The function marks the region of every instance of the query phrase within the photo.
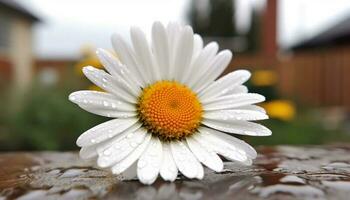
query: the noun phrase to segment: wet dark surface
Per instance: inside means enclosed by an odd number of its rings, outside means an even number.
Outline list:
[[[121,177],[113,175],[107,170],[98,169],[92,162],[86,162],[79,159],[76,153],[68,152],[64,153],[52,152],[22,153],[0,153],[0,200],[5,199],[192,199],[281,199],[285,200],[292,199],[350,199],[350,145],[348,146],[320,146],[298,147],[287,146],[269,147],[262,147],[258,149],[260,154],[252,166],[243,166],[236,163],[226,162],[224,172],[218,174],[207,170],[204,180],[190,180],[180,177],[173,183],[165,182],[159,179],[151,186],[145,186],[136,181],[121,181]]]

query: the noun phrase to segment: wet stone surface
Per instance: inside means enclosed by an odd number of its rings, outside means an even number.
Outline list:
[[[83,161],[79,159],[77,153],[73,152],[59,153],[55,152],[19,153],[0,153],[0,200],[5,199],[123,199],[248,199],[281,199],[285,200],[294,199],[327,199],[348,200],[350,196],[350,145],[346,146],[319,146],[297,147],[288,146],[262,147],[258,149],[260,154],[252,166],[245,166],[230,162],[225,162],[225,170],[221,173],[215,173],[207,170],[204,180],[189,180],[179,176],[174,183],[165,182],[159,179],[151,186],[145,186],[136,181],[122,181],[122,177],[113,175],[108,170],[96,168],[93,161]]]

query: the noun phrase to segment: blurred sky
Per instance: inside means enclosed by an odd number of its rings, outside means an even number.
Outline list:
[[[43,21],[35,27],[35,53],[42,58],[74,58],[79,56],[80,49],[85,45],[89,44],[96,47],[111,48],[110,41],[110,35],[114,32],[118,32],[126,36],[130,25],[138,25],[148,33],[153,21],[157,20],[166,23],[170,21],[178,21],[186,23],[186,17],[190,0],[89,0],[17,0],[35,12]],[[350,15],[350,0],[280,0],[279,8],[278,35],[278,40],[281,46],[285,48],[297,43],[318,33],[327,27],[349,15]],[[266,0],[237,0],[236,11],[238,28],[243,32],[249,28],[250,11],[254,5],[260,9]]]

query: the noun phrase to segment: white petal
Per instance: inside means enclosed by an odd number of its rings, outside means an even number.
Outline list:
[[[194,139],[190,137],[189,136],[186,140],[188,145],[190,149],[199,161],[201,162],[209,168],[217,172],[219,172],[223,170],[223,163],[219,156],[214,152],[209,150],[205,147],[203,146]]]
[[[93,145],[89,146],[83,146],[80,150],[79,154],[80,158],[85,159],[89,159],[93,158],[97,156],[97,152],[96,149],[97,145]]]
[[[223,140],[220,140],[216,138],[211,136],[210,134],[206,134],[206,132],[204,129],[200,129],[198,133],[193,135],[194,139],[204,146],[212,150],[230,160],[232,160],[242,162],[246,161],[248,158],[246,152],[240,149],[233,145],[231,145]]]
[[[153,55],[152,53],[145,35],[141,30],[141,29],[136,27],[132,27],[130,31],[131,38],[135,53],[135,57],[139,66],[143,68],[144,74],[149,84],[154,82],[155,81],[160,79],[160,75],[156,67],[155,67]]]
[[[85,90],[87,91],[78,91],[74,92],[69,95],[69,100],[79,105],[86,107],[105,109],[109,109],[113,111],[127,111],[132,112],[136,111],[136,106],[133,104],[128,103],[111,94],[105,92],[93,91]]]
[[[256,150],[251,146],[242,140],[238,139],[239,138],[234,137],[222,132],[214,130],[215,129],[206,128],[208,129],[202,129],[204,130],[209,133],[210,133],[210,135],[219,139],[223,140],[228,143],[246,152],[247,156],[252,159],[256,158],[257,154]]]
[[[179,23],[175,22],[170,22],[167,27],[167,31],[170,47],[171,49],[175,48],[175,41],[176,41],[180,31],[182,27],[181,27]]]
[[[180,172],[185,176],[189,178],[196,178],[198,173],[198,161],[194,156],[193,154],[188,148],[185,144],[179,141],[173,141],[170,143],[171,149],[171,151],[175,162]]]
[[[259,106],[255,105],[248,105],[244,106],[238,107],[235,109],[250,110],[264,113],[265,115],[266,113],[265,109]]]
[[[172,155],[169,143],[163,143],[163,157],[162,164],[160,170],[160,174],[164,180],[169,181],[173,181],[176,179],[178,172],[175,162]]]
[[[248,110],[234,109],[232,110],[223,110],[211,111],[205,112],[203,118],[208,119],[226,122],[228,122],[240,120],[252,121],[257,120],[261,120],[268,119],[268,116],[265,114],[261,112]]]
[[[193,86],[193,90],[197,92],[198,92],[205,88],[213,82],[225,69],[231,61],[232,57],[232,55],[231,51],[227,50],[222,50],[224,51],[219,52],[213,60],[210,65],[210,67],[209,69],[203,77]]]
[[[213,110],[230,109],[248,105],[258,103],[265,101],[265,97],[259,94],[249,93],[247,94],[235,94],[227,96],[219,97],[212,100],[202,100],[203,107],[205,107],[203,109],[207,111]]]
[[[182,28],[178,23],[172,23],[172,22],[168,24],[167,28],[167,32],[169,44],[169,50],[170,60],[168,72],[166,79],[169,80],[173,80],[175,77],[174,71],[176,66],[174,64],[176,48],[178,40],[180,34],[179,34]]]
[[[197,57],[203,48],[203,40],[201,36],[197,34],[194,34],[193,39],[194,40],[193,47],[193,57],[191,58],[196,58],[196,55]]]
[[[185,84],[192,88],[195,83],[199,81],[199,80],[208,70],[209,69],[211,60],[214,58],[218,50],[218,45],[216,42],[212,42],[207,45],[204,48],[199,54],[196,58],[197,59],[193,60],[189,67],[189,70],[187,74],[184,74],[184,79],[183,79]]]
[[[98,125],[88,130],[82,134],[81,134],[77,140],[76,144],[81,147],[84,146],[88,146],[99,143],[107,139],[109,139],[119,134],[125,130],[129,128],[137,122],[139,120],[136,118],[131,118],[127,119],[114,119]]]
[[[88,79],[101,88],[115,95],[128,102],[132,103],[136,103],[137,96],[130,91],[132,91],[130,85],[126,83],[123,79],[116,79],[102,70],[100,70],[90,66],[88,66],[83,68],[83,72]]]
[[[113,138],[112,140],[105,144],[98,147],[97,150],[99,156],[97,162],[98,166],[101,167],[107,167],[119,162],[125,158],[143,142],[146,136],[147,132],[147,131],[141,128],[137,130],[134,129],[140,128],[135,126],[133,130],[129,129],[120,135],[120,137]]]
[[[250,72],[246,70],[237,70],[235,71],[230,73],[226,75],[214,82],[206,88],[202,90],[199,94],[199,98],[202,99],[206,99],[211,98],[209,99],[215,98],[215,97],[224,95],[227,91],[238,86],[242,84],[248,80],[250,76]]]
[[[168,38],[165,27],[159,22],[155,22],[153,25],[152,31],[153,51],[158,68],[160,72],[161,79],[163,79],[167,78],[168,70],[169,70],[170,60],[169,43]]]
[[[270,130],[264,126],[256,123],[244,121],[231,121],[229,122],[209,120],[205,119],[201,122],[205,125],[217,130],[229,133],[244,135],[257,136],[268,136],[272,134]]]
[[[145,86],[144,72],[139,68],[137,63],[136,62],[134,53],[132,49],[119,34],[115,34],[113,35],[112,36],[112,45],[118,56],[123,64],[125,64],[131,72],[135,78],[135,79],[139,80],[142,85]]]
[[[225,88],[225,90],[221,92],[221,96],[226,96],[234,94],[247,93],[248,93],[248,88],[246,86],[242,85],[238,85],[238,86],[228,88],[227,91]]]
[[[135,150],[131,153],[124,159],[118,163],[114,165],[111,169],[114,174],[119,174],[123,172],[127,169],[140,158],[140,157],[144,152],[148,146],[151,140],[152,135],[151,134],[147,134],[143,142],[138,146],[137,146]],[[133,146],[137,145],[137,143],[132,143]]]
[[[190,63],[192,58],[193,48],[193,31],[191,27],[187,26],[185,26],[181,31],[179,37],[177,44],[176,44],[174,61],[174,69],[173,73],[175,73],[175,79],[181,82],[183,75],[187,72],[188,66]]]
[[[139,81],[140,80],[135,79],[134,74],[124,65],[114,56],[106,50],[99,48],[96,52],[96,54],[103,65],[109,73],[113,76],[117,77],[121,77],[133,87],[131,88],[137,92],[139,92],[140,88],[142,85]]]
[[[119,111],[106,108],[99,108],[86,106],[82,104],[79,104],[79,108],[80,107],[85,110],[91,113],[102,116],[113,118],[128,118],[135,117],[137,116],[137,112],[131,111]]]
[[[159,137],[152,137],[151,141],[146,150],[141,156],[137,164],[137,174],[140,181],[145,184],[152,184],[156,179],[159,173],[162,161],[162,144],[158,138]]]
[[[196,162],[197,168],[197,173],[196,178],[200,180],[203,179],[204,175],[204,169],[201,163],[200,162]]]

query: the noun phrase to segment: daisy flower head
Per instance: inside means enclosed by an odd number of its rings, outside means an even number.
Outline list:
[[[83,68],[83,72],[87,78],[105,91],[78,91],[70,94],[69,99],[86,111],[113,119],[92,128],[83,133],[77,140],[77,145],[81,147],[80,156],[84,159],[97,158],[98,167],[109,167],[116,174],[121,174],[128,178],[138,178],[143,184],[152,184],[159,175],[165,180],[174,181],[179,172],[189,178],[203,179],[204,174],[203,165],[217,172],[223,171],[223,162],[221,158],[249,165],[257,155],[256,151],[249,145],[243,141],[232,136],[234,134],[254,136],[266,136],[271,135],[271,131],[265,127],[251,121],[268,119],[264,109],[254,104],[264,101],[264,97],[258,94],[249,93],[243,83],[249,79],[250,73],[245,70],[238,70],[218,78],[231,61],[232,55],[231,51],[225,50],[218,52],[218,45],[215,41],[204,46],[201,36],[194,34],[191,27],[172,23],[164,26],[159,22],[155,22],[152,27],[151,42],[148,41],[144,33],[138,28],[134,27],[130,29],[131,44],[127,43],[122,37],[116,34],[112,36],[112,43],[117,57],[102,49],[97,49],[97,54],[106,71],[89,66]]]

